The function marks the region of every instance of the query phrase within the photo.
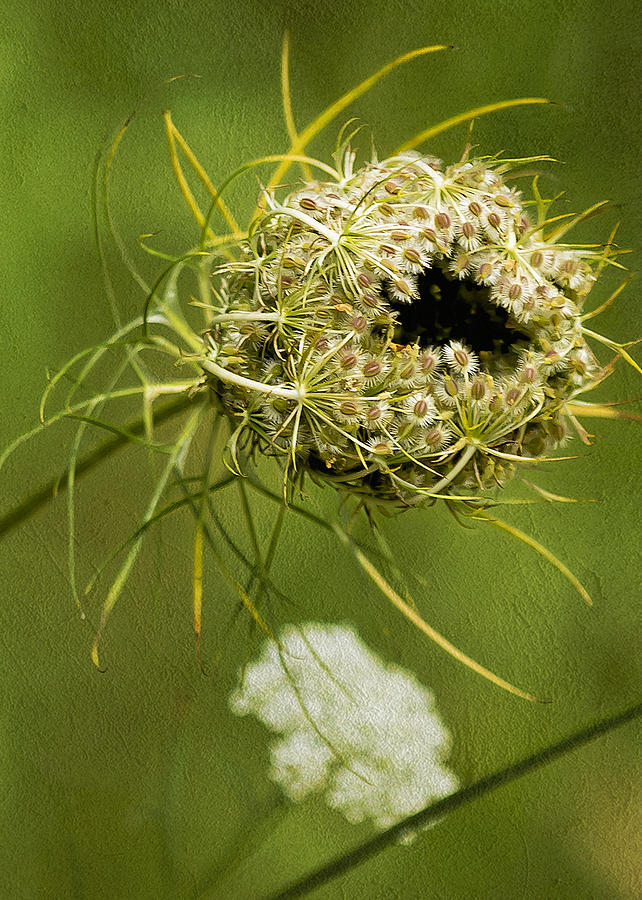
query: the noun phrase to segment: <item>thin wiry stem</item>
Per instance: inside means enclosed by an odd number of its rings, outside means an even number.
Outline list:
[[[411,622],[431,640],[455,659],[494,684],[517,696],[532,702],[541,702],[533,695],[516,687],[489,670],[464,653],[426,622],[413,607],[406,603],[382,575],[377,568],[350,538],[349,534],[342,529],[335,523],[333,527],[341,542],[349,548],[359,565],[387,599]]]
[[[206,404],[201,397],[201,402],[192,411],[172,448],[171,454],[157,479],[155,487],[147,505],[141,525],[143,526],[152,520],[166,488],[171,472],[176,468],[180,469],[198,430],[201,415]],[[91,654],[92,660],[99,671],[103,671],[99,652],[105,625],[127,582],[137,560],[143,543],[143,535],[140,535],[133,543],[124,561],[112,583],[103,604],[99,624],[94,637]]]
[[[289,156],[301,154],[312,140],[316,136],[351,103],[367,92],[375,83],[401,65],[417,57],[453,48],[449,45],[434,45],[416,49],[400,56],[379,69],[329,106],[311,123],[299,134],[297,142],[290,147]],[[280,183],[291,166],[291,159],[284,159],[283,163],[274,172],[267,186],[268,191]],[[255,215],[260,212],[257,208]]]
[[[50,480],[41,488],[28,496],[0,518],[0,539],[28,519],[65,491],[68,485],[68,465],[63,472]],[[122,433],[103,443],[80,459],[75,466],[75,477],[76,481],[118,451],[132,443],[132,436],[139,436],[145,432],[145,419],[141,417],[126,425]],[[176,417],[186,410],[192,402],[192,397],[180,396],[158,408],[155,414],[155,423],[160,424]]]
[[[283,36],[281,60],[281,89],[284,117],[289,138],[292,145],[296,145],[299,139],[294,119],[291,101],[289,70],[289,31],[286,29]],[[313,175],[310,167],[307,163],[303,163],[302,168],[305,179],[309,182],[313,180]]]
[[[638,702],[623,710],[582,728],[565,738],[491,774],[412,815],[376,837],[364,843],[269,897],[269,900],[288,900],[305,895],[354,868],[394,844],[408,832],[424,828],[443,816],[465,805],[550,763],[596,738],[640,717],[642,713],[642,702]]]
[[[468,110],[427,128],[402,144],[394,151],[394,155],[405,153],[441,133],[459,124],[471,121],[489,113],[493,113],[509,107],[537,104],[549,104],[553,102],[546,98],[535,97],[533,98],[520,98],[488,104]]]

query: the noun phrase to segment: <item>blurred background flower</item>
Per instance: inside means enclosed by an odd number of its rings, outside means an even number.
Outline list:
[[[254,715],[280,737],[271,743],[271,778],[282,787],[291,800],[300,801],[310,794],[321,793],[327,803],[355,824],[370,818],[378,828],[387,828],[458,788],[457,780],[444,764],[451,741],[435,710],[433,696],[409,671],[383,663],[360,639],[354,629],[343,625],[307,623],[287,626],[280,633],[278,641],[267,642],[260,657],[242,669],[239,688],[229,697],[232,710],[239,715]]]

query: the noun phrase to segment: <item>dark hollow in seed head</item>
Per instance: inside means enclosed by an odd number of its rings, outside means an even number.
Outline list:
[[[387,296],[387,301],[395,312],[398,323],[394,333],[394,341],[400,344],[413,344],[418,341],[420,346],[440,345],[456,340],[471,348],[474,352],[487,351],[503,355],[509,353],[517,343],[530,341],[529,336],[510,323],[508,311],[495,305],[490,299],[490,290],[467,279],[451,278],[436,266],[418,276],[419,298],[410,303],[401,303]],[[383,292],[388,294],[384,285]]]

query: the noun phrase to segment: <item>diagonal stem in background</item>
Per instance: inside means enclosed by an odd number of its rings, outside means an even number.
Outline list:
[[[65,471],[52,479],[44,486],[27,497],[8,512],[0,517],[0,539],[37,512],[60,494],[67,488],[68,468],[65,466]],[[131,444],[131,437],[123,433],[101,444],[79,460],[75,468],[75,476],[77,480],[119,450]],[[190,406],[192,398],[181,396],[159,407],[155,413],[155,423],[160,424],[170,420],[180,414]],[[142,417],[128,424],[124,430],[136,436],[144,433],[145,423]]]
[[[482,778],[476,782],[430,805],[420,812],[404,819],[396,825],[292,884],[278,893],[270,896],[269,900],[287,900],[303,896],[356,867],[398,841],[400,837],[416,829],[422,829],[447,813],[491,792],[502,785],[512,782],[586,744],[592,740],[642,716],[642,701],[623,710],[582,728],[564,739],[498,771]]]

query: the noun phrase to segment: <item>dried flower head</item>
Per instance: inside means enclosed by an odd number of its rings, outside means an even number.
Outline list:
[[[212,318],[201,363],[210,384],[236,425],[235,440],[285,460],[289,474],[304,470],[315,478],[372,499],[406,505],[452,493],[482,491],[510,476],[516,463],[544,458],[565,440],[571,403],[605,375],[587,343],[581,320],[581,309],[606,259],[605,249],[561,243],[568,226],[547,233],[546,205],[539,203],[534,223],[521,196],[504,181],[511,163],[468,159],[447,167],[431,157],[409,152],[353,170],[355,154],[347,148],[334,181],[310,181],[278,201],[274,191],[264,192],[264,211],[255,221],[249,238],[238,243],[234,258],[212,267]]]
[[[354,629],[341,625],[307,623],[300,626],[286,626],[279,635],[279,642],[268,641],[258,659],[247,665],[230,700],[231,709],[239,715],[254,715],[279,737],[271,744],[271,777],[294,802],[312,795],[321,794],[328,805],[342,813],[352,824],[370,819],[378,828],[385,829],[457,789],[458,781],[444,764],[451,743],[435,709],[433,696],[412,674],[396,666],[385,664],[363,643]]]

